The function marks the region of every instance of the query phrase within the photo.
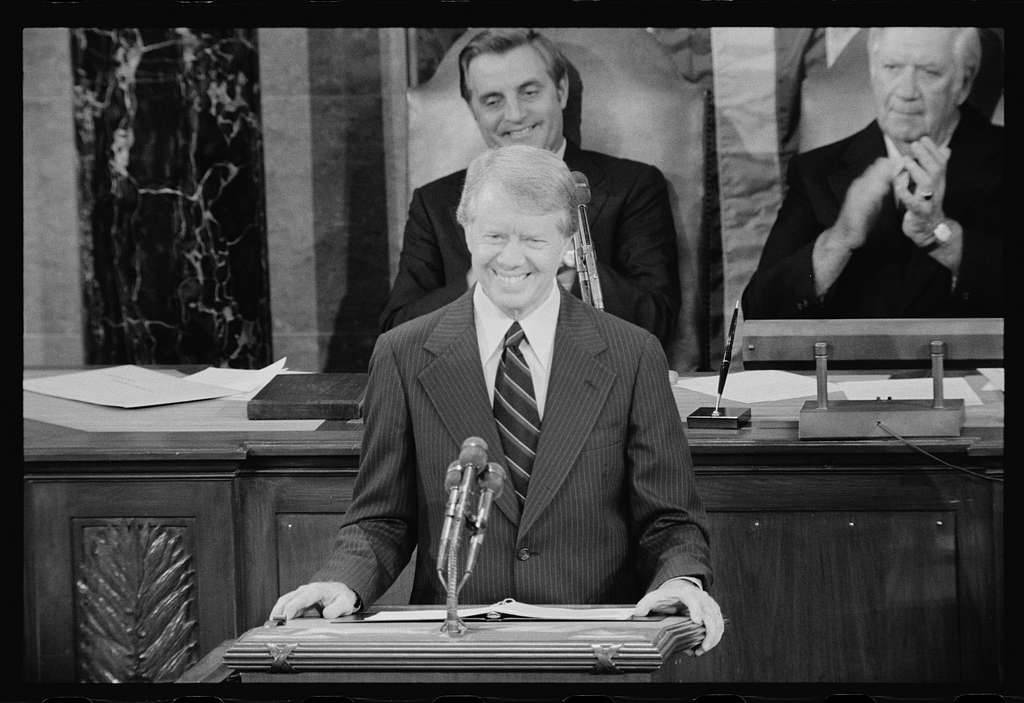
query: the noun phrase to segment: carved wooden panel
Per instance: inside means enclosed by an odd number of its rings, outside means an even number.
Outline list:
[[[77,537],[81,539],[75,584],[77,675],[78,681],[112,683],[173,681],[199,656],[196,614],[196,577],[186,527],[166,525],[150,520],[127,518],[80,526]]]

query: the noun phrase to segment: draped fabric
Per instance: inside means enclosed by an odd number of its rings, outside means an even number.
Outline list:
[[[715,27],[711,32],[714,78],[716,145],[718,165],[723,277],[723,307],[732,308],[755,270],[761,251],[781,202],[779,143],[776,118],[776,90],[775,29],[768,27]],[[742,327],[733,348],[738,358],[742,349]]]

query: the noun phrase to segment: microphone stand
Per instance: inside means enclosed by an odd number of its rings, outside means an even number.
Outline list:
[[[458,577],[458,561],[460,545],[465,526],[465,519],[468,502],[473,491],[473,482],[475,472],[472,466],[468,466],[464,471],[459,487],[459,497],[456,509],[455,519],[451,527],[452,533],[448,543],[448,548],[446,557],[447,577],[442,577],[442,582],[446,588],[446,619],[440,630],[447,633],[451,637],[457,637],[464,633],[467,628],[457,613],[458,603],[457,597],[461,586]]]
[[[437,573],[446,593],[446,618],[440,630],[455,638],[465,633],[467,627],[458,615],[458,595],[472,571],[482,543],[492,502],[501,493],[506,473],[500,465],[486,461],[486,444],[478,438],[470,438],[465,441],[458,461],[450,464],[445,486],[449,493],[437,563]],[[472,535],[463,575],[459,579],[459,565],[460,547],[464,532],[468,529]],[[469,503],[477,498],[477,507],[474,515]]]

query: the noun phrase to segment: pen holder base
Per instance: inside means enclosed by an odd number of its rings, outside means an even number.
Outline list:
[[[737,429],[750,423],[751,413],[750,408],[734,408],[720,407],[716,416],[713,407],[699,407],[687,416],[687,427],[697,429]]]
[[[946,399],[942,408],[934,408],[931,400],[880,400],[829,400],[827,408],[819,408],[816,401],[806,400],[799,414],[799,439],[857,439],[880,438],[893,439],[893,435],[884,429],[883,425],[901,436],[914,437],[959,437],[965,418],[964,399]]]

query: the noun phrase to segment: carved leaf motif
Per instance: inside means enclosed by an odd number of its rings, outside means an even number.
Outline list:
[[[176,679],[197,658],[198,644],[194,613],[195,573],[191,566],[192,557],[185,548],[182,528],[162,526],[151,522],[127,519],[83,530],[83,557],[76,586],[79,680],[87,682],[161,682]]]

